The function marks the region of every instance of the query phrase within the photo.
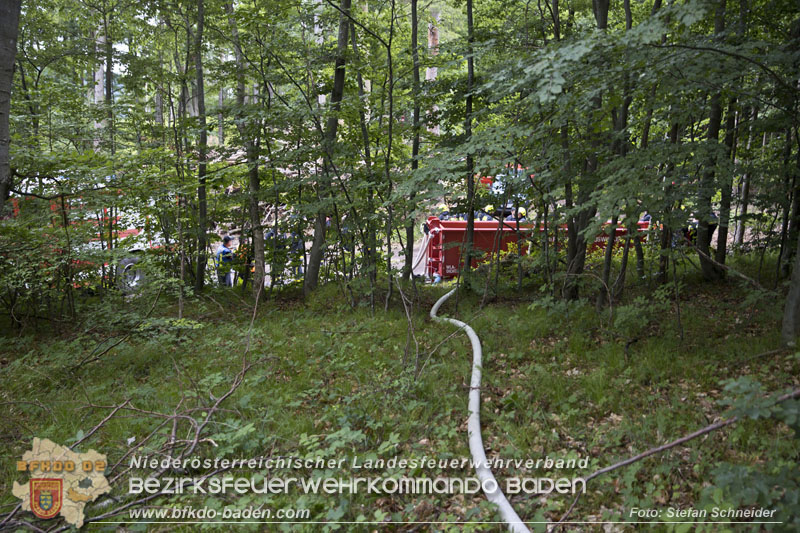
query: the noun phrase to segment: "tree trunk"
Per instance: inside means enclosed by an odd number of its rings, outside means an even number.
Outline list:
[[[629,109],[632,101],[629,77],[625,74],[623,84],[623,95],[621,107],[612,109],[613,126],[615,131],[614,139],[612,143],[612,151],[621,158],[626,156],[628,147],[627,128]],[[598,293],[596,300],[596,306],[599,310],[607,303],[613,303],[615,289],[611,287],[611,274],[617,225],[619,221],[619,215],[615,212],[612,217],[610,230],[605,251],[602,278],[603,284]],[[630,0],[623,0],[626,24],[626,32],[632,28],[632,15],[630,5]],[[626,263],[628,250],[627,243],[624,252]]]
[[[597,25],[597,29],[605,30],[607,27],[608,19],[608,15],[610,0],[592,0],[593,10]]]
[[[779,278],[786,278],[789,274],[793,248],[792,243],[800,236],[798,231],[796,219],[800,206],[800,189],[796,173],[790,170],[792,131],[787,128],[785,134],[785,141],[783,158],[785,193],[782,222],[781,237],[778,265]],[[798,166],[800,169],[800,152],[798,152]],[[764,134],[764,143],[766,143],[766,134]]]
[[[428,26],[428,52],[431,57],[438,56],[439,38],[439,31],[437,26],[440,16],[440,11],[436,8],[431,8],[431,18],[436,22],[430,22]],[[438,67],[426,67],[426,81],[436,81],[438,73]],[[436,135],[440,134],[438,120],[431,120],[427,128],[430,133]],[[438,107],[434,104],[429,111],[433,115],[438,111]]]
[[[472,134],[472,109],[473,103],[472,94],[474,79],[473,45],[474,39],[473,6],[472,0],[467,0],[467,30],[468,34],[467,43],[467,84],[465,128],[465,141],[470,143]],[[467,173],[466,177],[467,191],[467,221],[465,241],[465,247],[461,255],[464,260],[464,268],[467,273],[471,268],[472,248],[474,238],[474,197],[475,193],[474,166],[474,161],[472,153],[468,151],[466,158]]]
[[[367,209],[368,215],[365,219],[366,223],[366,263],[371,284],[373,288],[376,280],[376,265],[377,243],[376,225],[373,219],[375,210],[374,205],[374,171],[371,156],[370,142],[365,110],[366,102],[365,84],[359,68],[356,73],[359,101],[363,103],[359,107],[359,120],[364,152],[364,158],[369,184],[367,191]],[[355,58],[360,57],[356,39],[355,24],[351,22],[351,43]],[[374,295],[371,290],[371,296],[374,304]]]
[[[236,92],[237,105],[239,115],[236,122],[238,131],[244,142],[248,166],[249,204],[249,214],[253,243],[253,251],[254,271],[252,287],[254,298],[265,288],[265,249],[264,234],[259,206],[260,190],[259,162],[258,157],[259,148],[256,136],[255,130],[261,129],[254,126],[253,121],[246,119],[244,109],[246,95],[245,70],[244,61],[238,29],[234,15],[233,2],[227,2],[226,7],[236,63],[236,77],[237,81]]]
[[[610,278],[612,266],[616,233],[616,228],[619,221],[618,214],[612,216],[610,227],[604,230],[608,235],[604,252],[604,258],[602,274],[602,285],[599,290],[596,299],[596,307],[599,312],[607,303],[611,303],[611,298],[613,298],[613,292],[610,285]]]
[[[331,112],[327,120],[324,142],[323,172],[319,184],[319,197],[321,201],[329,195],[331,182],[329,174],[332,170],[331,165],[338,124],[338,113],[343,94],[345,77],[346,51],[348,42],[349,20],[348,16],[351,8],[351,0],[341,0],[339,25],[333,87],[331,93]],[[307,272],[305,277],[304,292],[306,296],[318,286],[320,269],[324,253],[326,221],[326,209],[320,206],[316,215],[313,240],[310,252]]]
[[[413,119],[412,128],[413,132],[411,170],[413,175],[418,168],[418,160],[420,145],[420,105],[419,101],[420,83],[420,70],[418,48],[418,23],[417,6],[418,0],[411,0],[411,47],[413,67],[413,84],[412,88],[413,96]],[[409,279],[413,274],[412,270],[414,243],[414,217],[412,216],[406,222],[406,252],[403,279]],[[412,207],[414,202],[414,193],[412,190],[409,200]]]
[[[725,176],[721,178],[721,190],[720,211],[718,217],[719,223],[715,261],[721,264],[725,264],[727,252],[727,244],[730,220],[733,182],[732,175],[726,172]],[[735,158],[735,151],[737,138],[736,133],[736,114],[735,110],[736,98],[731,98],[726,114],[726,132],[724,142],[726,149],[726,157],[731,164]]]
[[[553,29],[554,37],[556,41],[561,41],[561,33],[560,29],[561,27],[560,23],[559,10],[559,0],[552,0],[552,5],[551,16],[553,20]]]
[[[794,347],[800,330],[800,252],[795,256],[789,292],[786,299],[782,324],[782,340],[786,345]],[[798,241],[796,245],[800,250],[800,233],[798,233]]]
[[[567,278],[564,284],[564,292],[562,296],[569,299],[577,298],[577,289],[572,287],[576,284],[574,279],[569,278],[573,270],[573,265],[577,252],[577,246],[575,216],[570,213],[567,218]],[[565,198],[565,206],[567,213],[574,207],[572,165],[569,143],[569,139],[568,124],[563,124],[560,131],[561,146],[564,160]],[[555,229],[557,238],[558,227],[557,224]]]
[[[595,185],[590,178],[595,177],[599,162],[597,154],[600,150],[600,139],[598,133],[590,133],[592,149],[586,159],[578,188],[575,204],[579,209],[578,215],[568,217],[567,279],[565,285],[565,296],[570,299],[577,299],[579,295],[579,287],[578,278],[583,275],[586,258],[586,239],[584,231],[596,213],[596,207],[589,204],[590,193],[594,189]],[[607,30],[609,0],[593,0],[593,7],[597,28],[602,31]],[[599,94],[592,99],[592,105],[596,111],[602,108],[602,94]],[[568,194],[571,199],[573,195],[572,183],[568,181]],[[594,131],[595,124],[591,124],[589,128],[590,132]],[[566,205],[573,203],[569,199]]]
[[[204,92],[204,80],[202,54],[202,49],[204,22],[204,0],[198,0],[197,26],[194,50],[196,74],[196,91],[199,132],[198,155],[198,185],[197,189],[198,201],[198,254],[196,268],[195,289],[198,293],[203,290],[207,260],[207,213],[206,178],[207,131]]]
[[[747,216],[749,208],[751,183],[751,172],[748,167],[742,178],[742,183],[740,199],[740,206],[739,214],[734,241],[734,245],[738,247],[742,246],[744,242],[744,237],[747,221]],[[747,153],[749,158],[752,139],[752,133],[753,125],[757,119],[758,115],[758,107],[753,107],[747,142]]]
[[[667,205],[663,214],[663,218],[664,222],[660,237],[659,268],[657,275],[657,280],[659,284],[665,284],[668,280],[668,274],[669,258],[672,238],[674,229],[669,222],[674,205]],[[674,169],[674,164],[670,163],[667,167],[666,176],[664,180],[664,196],[669,198],[672,186],[670,182]],[[677,145],[680,138],[679,133],[680,127],[678,123],[674,122],[670,128],[669,136],[670,144]]]
[[[785,181],[791,183],[788,195],[788,218],[786,224],[788,231],[785,243],[780,252],[781,271],[781,277],[785,278],[789,275],[792,262],[796,249],[796,243],[800,235],[800,180],[797,173],[791,169],[792,133],[791,129],[786,129],[785,141],[783,157],[784,168],[786,173]],[[764,133],[763,145],[766,146],[766,140],[767,134]],[[798,151],[798,168],[800,168],[800,151]]]
[[[224,117],[223,113],[224,99],[224,95],[225,89],[222,87],[219,88],[218,103],[218,125],[217,142],[218,146],[222,147],[224,143]]]
[[[0,216],[2,216],[5,209],[6,202],[13,187],[9,158],[10,132],[9,126],[11,93],[13,84],[14,66],[17,48],[17,40],[21,0],[2,0],[0,4],[0,32]]]
[[[93,80],[94,84],[92,102],[93,104],[98,105],[104,101],[104,85],[105,81],[104,62],[101,60],[97,62],[97,67],[93,72]],[[94,126],[95,134],[93,143],[95,151],[99,150],[102,143],[102,137],[103,121],[94,121]],[[94,44],[95,52],[99,57],[99,48],[105,48],[106,37],[104,30],[98,29],[96,38]]]
[[[717,162],[716,149],[719,143],[719,134],[721,126],[722,112],[721,93],[716,93],[711,96],[709,118],[707,129],[707,141],[712,154],[706,163],[707,168],[702,177],[698,199],[697,217],[698,221],[697,243],[698,255],[703,275],[706,280],[713,280],[720,279],[724,272],[711,261],[710,245],[712,236],[711,232],[712,198],[716,189],[716,174],[714,168]],[[720,35],[725,29],[725,8],[726,0],[718,0],[719,4],[715,13],[715,34]]]
[[[105,98],[106,114],[108,122],[107,126],[109,135],[109,149],[112,154],[115,152],[115,141],[113,105],[113,43],[111,33],[112,14],[110,12],[106,14],[106,19],[104,23],[104,33],[105,55],[106,64],[105,71]]]
[[[105,58],[106,63],[105,68],[105,96],[104,96],[106,111],[108,139],[108,148],[113,157],[115,153],[115,130],[113,106],[113,42],[111,32],[112,16],[113,12],[108,12],[104,14],[104,32]],[[114,238],[115,210],[114,205],[109,205],[107,209],[108,217],[108,241],[107,250],[110,251],[115,248]],[[109,269],[109,286],[113,286],[116,281],[115,267],[112,265]]]

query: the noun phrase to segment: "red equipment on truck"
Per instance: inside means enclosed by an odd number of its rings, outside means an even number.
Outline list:
[[[433,278],[438,277],[442,279],[457,277],[461,263],[461,247],[464,242],[467,222],[462,220],[441,220],[435,216],[430,216],[427,221],[429,231],[425,241],[426,249],[422,251],[427,257],[425,271],[426,275]],[[517,232],[517,221],[475,221],[473,249],[485,253],[509,250],[509,244],[518,242],[520,236],[524,238],[534,230],[534,225],[527,223],[521,223]],[[608,235],[602,231],[590,246],[590,250],[604,249],[608,240]],[[627,228],[618,226],[615,232],[615,237],[618,241],[628,233]],[[638,222],[638,232],[646,232],[649,227],[649,221]],[[522,255],[527,254],[527,245],[524,241],[519,250]],[[560,232],[566,233],[566,225],[559,227]],[[473,258],[472,267],[477,266],[478,258]],[[498,224],[502,225],[498,236]],[[543,232],[544,228],[540,226],[539,231]]]

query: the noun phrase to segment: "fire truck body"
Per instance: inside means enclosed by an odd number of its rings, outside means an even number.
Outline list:
[[[465,239],[467,222],[462,220],[441,220],[435,216],[430,216],[427,221],[429,231],[426,250],[427,259],[425,271],[426,275],[433,278],[438,276],[443,279],[457,277],[461,263],[461,249]],[[523,241],[519,249],[520,254],[525,255],[528,251],[528,243],[524,240],[534,229],[534,225],[529,223],[521,223],[518,230],[516,221],[493,221],[475,221],[473,249],[484,254],[495,253],[509,250],[509,245],[518,242],[521,236]],[[590,245],[590,251],[605,249],[609,236],[601,231]],[[619,244],[628,233],[627,228],[618,226],[615,231],[615,238]],[[638,222],[638,230],[640,234],[648,230],[650,222]],[[558,232],[566,237],[567,228],[562,224]],[[476,267],[480,260],[478,256],[472,259],[472,268]],[[540,226],[539,231],[544,233],[544,227]],[[638,239],[643,240],[644,235],[640,235]]]

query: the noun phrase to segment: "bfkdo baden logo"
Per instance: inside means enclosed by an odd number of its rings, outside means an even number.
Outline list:
[[[13,482],[12,493],[22,501],[22,510],[31,512],[40,519],[50,519],[61,516],[70,524],[78,528],[82,527],[84,520],[84,509],[87,503],[95,500],[101,495],[109,492],[111,488],[105,476],[105,470],[107,466],[106,456],[91,450],[85,453],[78,453],[67,447],[61,446],[47,439],[34,438],[31,449],[25,452],[21,460],[17,462],[17,472],[29,472],[30,477],[27,484]]]
[[[38,518],[45,519],[49,519],[54,517],[58,514],[62,507],[63,489],[63,480],[54,478],[39,478],[30,480],[30,504],[31,510]]]

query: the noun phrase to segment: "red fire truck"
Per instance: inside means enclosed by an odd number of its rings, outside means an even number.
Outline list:
[[[421,259],[426,256],[425,269],[426,275],[432,278],[448,279],[457,276],[461,265],[461,249],[465,239],[467,221],[461,220],[441,220],[435,215],[427,218],[428,233],[425,238]],[[500,250],[507,251],[511,243],[517,244],[520,238],[524,239],[535,230],[534,225],[529,223],[521,223],[518,230],[516,221],[475,221],[473,249],[485,253],[496,253]],[[608,240],[608,235],[604,232],[600,232],[590,246],[590,250],[604,249]],[[628,234],[628,229],[619,225],[615,231],[616,242],[622,242],[622,238]],[[638,222],[637,231],[641,233],[648,231],[649,221]],[[524,240],[519,249],[522,255],[527,254],[527,246]],[[560,226],[559,231],[566,235],[566,226]],[[479,261],[476,257],[471,264],[474,268]],[[540,226],[539,231],[544,233],[544,227]],[[644,235],[638,237],[643,240]]]

